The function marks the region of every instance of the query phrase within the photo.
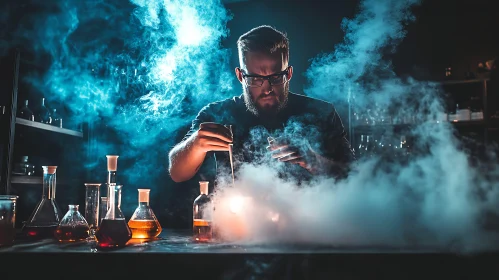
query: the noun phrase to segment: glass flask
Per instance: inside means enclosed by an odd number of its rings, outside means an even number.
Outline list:
[[[193,235],[194,241],[199,242],[209,242],[212,238],[212,211],[213,211],[210,197],[208,195],[208,181],[200,181],[200,195],[194,200],[193,207]]]
[[[121,198],[121,193],[122,185],[109,184],[108,189],[108,202],[109,208],[105,217],[101,222],[101,223],[95,234],[98,243],[98,247],[103,248],[110,248],[123,247],[132,238],[132,233],[128,225],[120,208]]]
[[[38,239],[43,238],[52,238],[56,229],[60,222],[60,210],[55,201],[56,183],[56,172],[57,166],[42,166],[43,170],[43,183],[42,198],[25,224],[24,223],[23,231],[28,238]]]
[[[85,201],[85,219],[87,222],[90,230],[89,235],[92,239],[95,235],[95,231],[97,230],[99,223],[99,209],[100,189],[101,183],[85,183],[86,190]]]
[[[42,98],[42,102],[40,107],[38,109],[37,119],[36,120],[40,122],[49,124],[52,122],[52,118],[51,114],[49,110],[45,105],[45,98]]]
[[[107,196],[106,198],[105,196],[100,198],[99,213],[99,226],[102,221],[102,219],[106,216],[107,212]]]
[[[24,106],[20,109],[18,113],[18,117],[32,121],[34,121],[34,115],[33,113],[28,106],[28,100],[25,100]]]
[[[107,187],[108,192],[109,190],[109,185],[112,184],[117,184],[117,160],[119,156],[115,155],[106,155],[107,161],[107,166],[108,174],[106,183]],[[106,212],[108,209],[109,211],[109,199],[108,199]],[[109,191],[106,196],[109,197]]]
[[[0,195],[0,247],[13,245],[15,238],[15,230],[16,208],[16,203],[19,196],[11,195]]]
[[[132,232],[132,238],[150,239],[157,237],[161,233],[162,229],[153,211],[149,205],[149,199],[150,189],[138,189],[138,199],[139,203],[130,220],[129,219],[128,225]]]
[[[81,241],[86,240],[89,236],[89,226],[87,222],[83,216],[78,212],[79,205],[69,205],[69,210],[62,219],[55,232],[55,236],[58,241],[63,242],[70,242]]]

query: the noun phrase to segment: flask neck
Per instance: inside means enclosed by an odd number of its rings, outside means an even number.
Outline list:
[[[109,185],[108,186],[108,211],[105,218],[110,219],[123,218],[123,216],[120,209],[121,205],[121,185],[111,184]]]
[[[56,176],[54,172],[54,174],[50,174],[44,173],[43,178],[43,190],[42,197],[48,199],[55,199],[56,183]]]
[[[108,171],[107,182],[108,185],[112,184],[116,184],[117,182],[117,171]]]

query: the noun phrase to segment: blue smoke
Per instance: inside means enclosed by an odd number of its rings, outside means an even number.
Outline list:
[[[11,26],[11,35],[0,43],[0,53],[5,53],[8,48],[18,45],[27,47],[34,56],[25,59],[32,59],[31,64],[47,67],[42,71],[31,71],[21,79],[46,97],[48,104],[63,104],[68,108],[69,116],[65,124],[89,123],[93,126],[95,139],[89,147],[97,156],[84,163],[86,167],[95,170],[95,180],[105,180],[106,172],[105,154],[119,154],[119,180],[131,186],[129,190],[125,184],[124,194],[130,193],[130,200],[134,208],[137,200],[135,188],[152,188],[151,197],[155,194],[154,187],[163,188],[165,181],[157,182],[157,178],[167,174],[167,152],[176,142],[177,133],[193,119],[201,107],[208,103],[228,96],[233,87],[233,77],[229,68],[230,50],[221,47],[221,40],[229,35],[225,25],[232,18],[219,1],[190,0],[184,1],[100,1],[54,0],[41,3],[32,0],[28,5],[34,12],[21,16],[14,12],[11,21],[20,20]],[[7,22],[9,10],[17,10],[25,12],[20,5],[12,2],[0,14],[0,18]]]

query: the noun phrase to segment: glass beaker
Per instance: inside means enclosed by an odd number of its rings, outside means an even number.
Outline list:
[[[138,189],[138,198],[139,204],[128,223],[128,225],[132,232],[132,238],[150,239],[157,237],[161,233],[162,229],[154,213],[149,204],[149,199],[150,189]]]
[[[98,243],[98,247],[103,248],[123,247],[131,238],[132,234],[128,225],[120,208],[121,198],[121,193],[122,185],[109,184],[108,189],[108,200],[109,208],[105,217],[101,222],[101,223],[95,234]]]
[[[82,241],[89,237],[89,226],[87,222],[83,216],[78,212],[79,205],[68,205],[69,210],[62,219],[55,232],[55,237],[61,242],[69,242]]]
[[[208,181],[200,181],[200,195],[194,200],[193,205],[193,235],[194,241],[199,242],[206,242],[212,240],[212,205],[210,197],[208,195]]]
[[[85,203],[85,218],[88,224],[90,231],[89,233],[92,238],[95,236],[95,231],[97,230],[99,223],[99,209],[100,189],[101,183],[85,183],[86,190]]]
[[[57,166],[42,166],[43,170],[43,184],[42,197],[40,201],[26,223],[24,224],[23,231],[27,237],[36,239],[43,238],[52,238],[56,229],[60,222],[60,210],[55,201],[56,181],[56,172]]]
[[[10,195],[0,195],[0,247],[4,246],[8,246],[12,245],[15,239],[15,227],[16,207],[16,203],[18,196]]]

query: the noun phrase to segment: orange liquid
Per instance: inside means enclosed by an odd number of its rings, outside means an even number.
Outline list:
[[[61,226],[56,229],[55,233],[55,237],[61,242],[69,242],[82,241],[89,237],[89,227],[83,226],[78,226],[74,227],[70,226]]]
[[[204,220],[194,219],[193,224],[193,237],[195,242],[208,242],[212,240],[212,229],[211,222],[209,221]]]
[[[131,220],[127,223],[132,232],[132,238],[149,239],[157,237],[161,232],[162,230],[161,226],[158,224],[160,223],[155,220]]]

